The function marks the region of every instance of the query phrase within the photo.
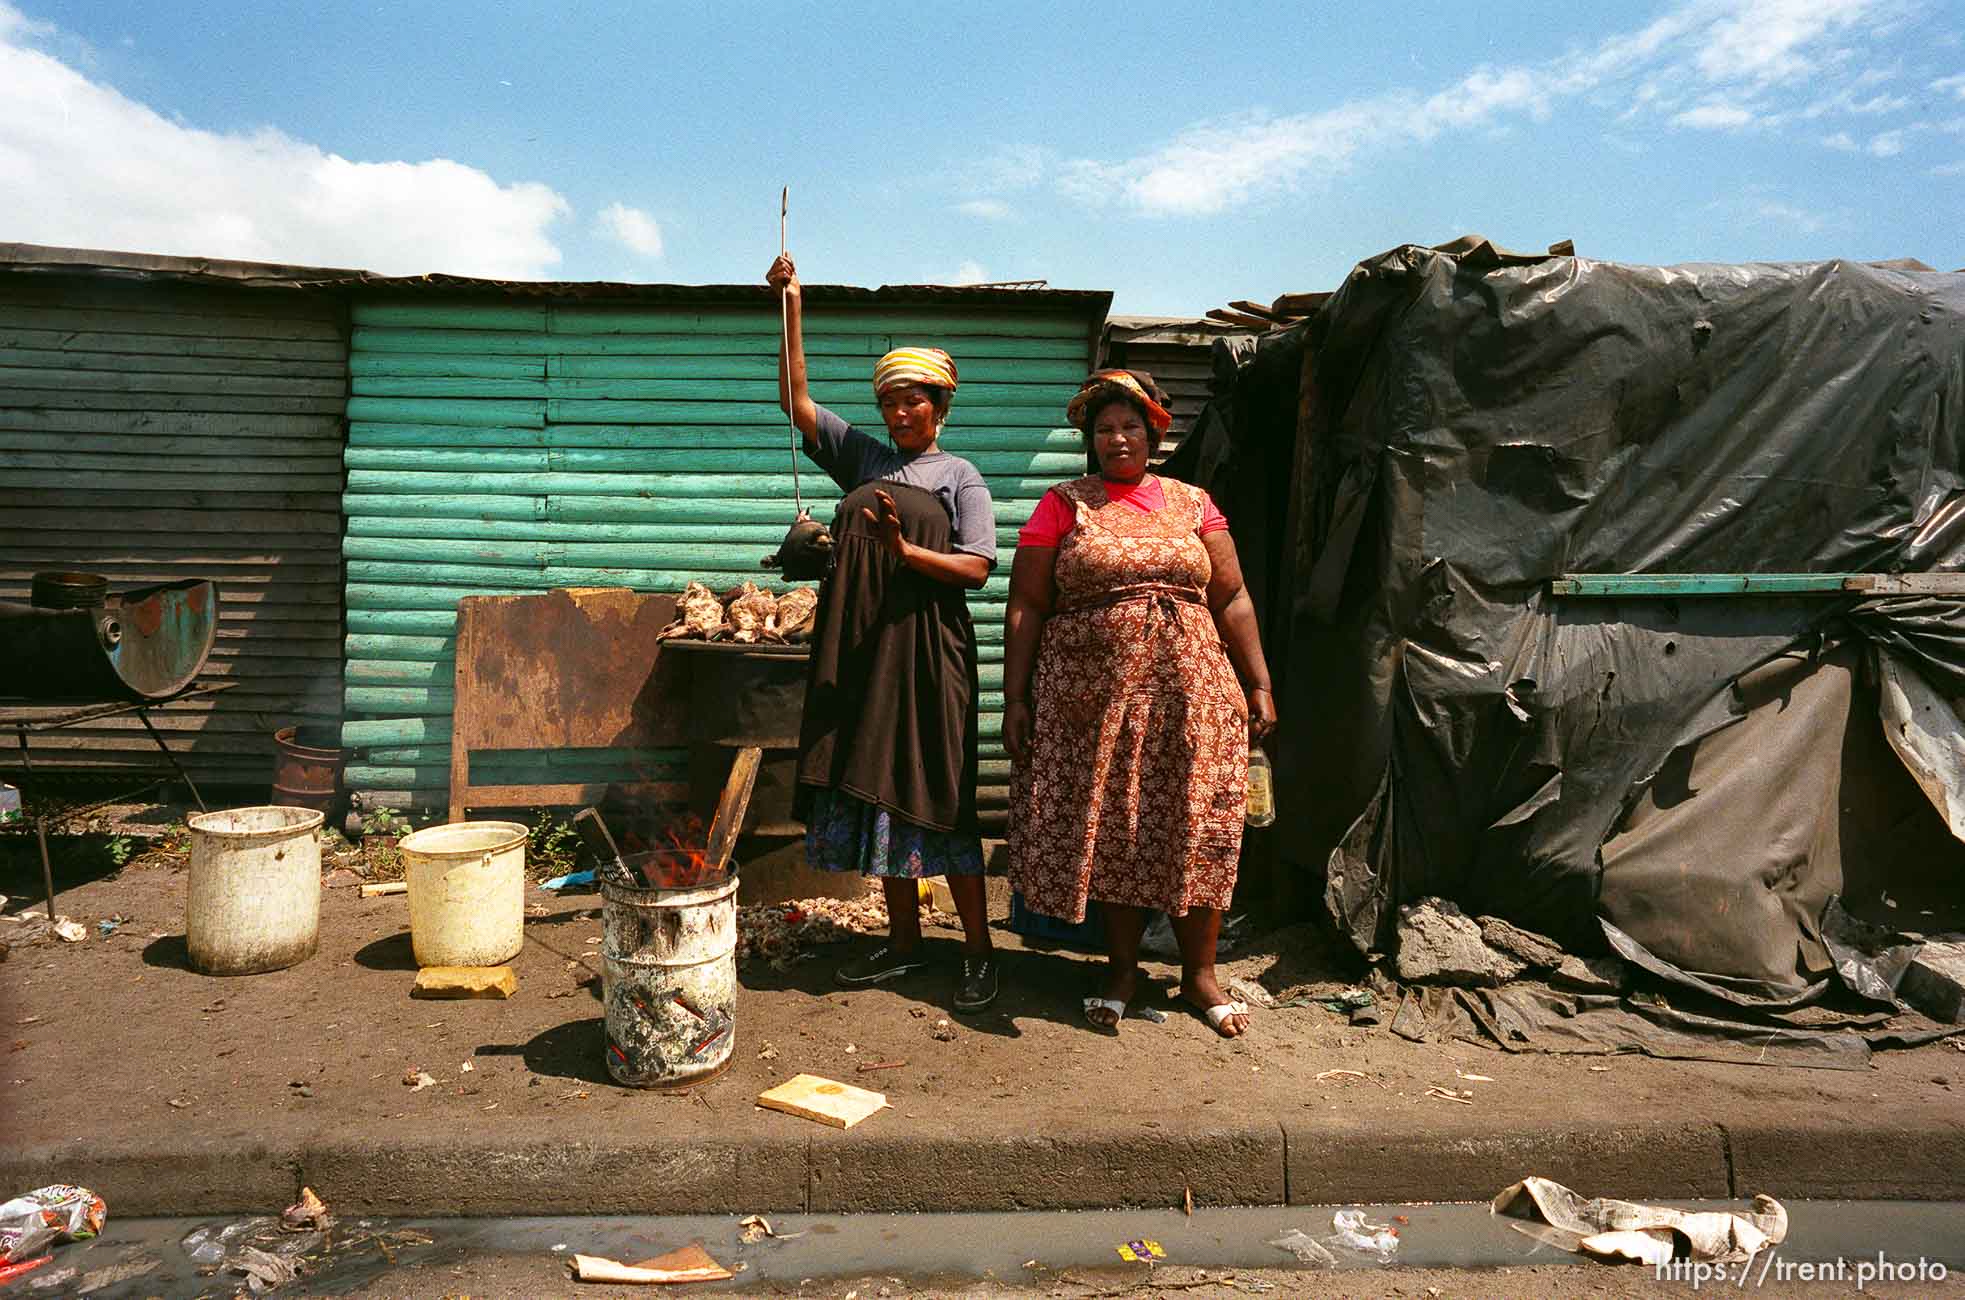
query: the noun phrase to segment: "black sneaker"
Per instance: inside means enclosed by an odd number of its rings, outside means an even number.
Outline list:
[[[1000,990],[999,968],[1000,964],[994,955],[964,955],[953,1006],[957,1012],[973,1012],[983,1010],[996,999]]]
[[[850,987],[873,985],[905,975],[923,967],[927,964],[918,951],[901,953],[885,944],[862,956],[844,963],[835,970],[835,979],[838,984]]]

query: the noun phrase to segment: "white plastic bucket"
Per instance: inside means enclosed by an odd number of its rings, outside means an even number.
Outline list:
[[[404,860],[413,952],[419,966],[496,966],[518,954],[523,942],[524,853],[529,828],[511,822],[465,822],[424,829],[403,838],[397,845]]]
[[[186,934],[189,959],[195,970],[212,975],[251,974],[288,968],[312,955],[317,949],[321,886],[319,829],[324,815],[316,810],[293,807],[258,806],[192,815],[186,820],[191,834]]]

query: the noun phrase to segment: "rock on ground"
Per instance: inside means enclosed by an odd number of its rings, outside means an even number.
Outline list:
[[[1483,916],[1477,919],[1481,938],[1490,948],[1514,957],[1532,967],[1540,969],[1555,968],[1561,964],[1566,954],[1561,945],[1541,934],[1526,930],[1498,917]]]
[[[1492,950],[1483,942],[1481,927],[1449,900],[1428,896],[1400,909],[1396,965],[1400,978],[1408,981],[1493,986],[1521,974],[1527,967],[1520,960]]]

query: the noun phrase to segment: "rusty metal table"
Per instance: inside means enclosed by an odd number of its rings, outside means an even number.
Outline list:
[[[238,685],[235,681],[195,682],[166,697],[134,701],[47,701],[0,697],[0,728],[12,728],[17,736],[24,776],[33,776],[27,736],[33,733],[57,730],[105,718],[135,713],[170,765],[173,775],[184,783],[200,811],[208,811],[199,790],[149,719],[148,712],[190,698],[206,697]],[[115,795],[53,816],[42,814],[34,819],[42,868],[48,920],[52,927],[55,917],[55,892],[46,838],[48,825],[59,823],[121,801],[167,782],[171,776],[160,776]]]

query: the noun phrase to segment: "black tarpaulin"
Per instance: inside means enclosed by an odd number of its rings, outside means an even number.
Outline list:
[[[1434,893],[1554,936],[1577,952],[1603,949],[1605,920],[1661,964],[1753,1001],[1793,1002],[1834,969],[1818,923],[1830,896],[1853,899],[1911,858],[1920,877],[1965,898],[1965,852],[1945,825],[1965,826],[1956,700],[1965,694],[1965,603],[1955,599],[1755,596],[1593,599],[1550,595],[1559,574],[1911,573],[1965,568],[1965,276],[1852,264],[1636,267],[1566,256],[1521,258],[1470,242],[1445,251],[1405,246],[1361,264],[1313,322],[1284,572],[1293,567],[1281,755],[1285,856],[1327,866],[1326,903],[1360,948],[1387,950],[1399,903]]]

